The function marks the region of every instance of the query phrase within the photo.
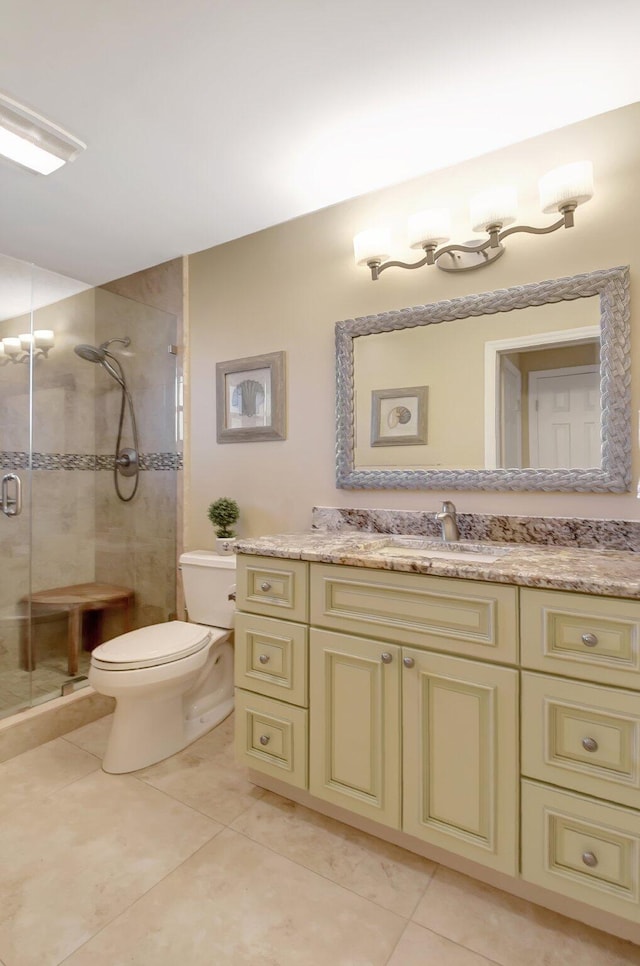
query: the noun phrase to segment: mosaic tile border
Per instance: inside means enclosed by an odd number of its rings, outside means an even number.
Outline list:
[[[38,453],[34,451],[31,465],[34,470],[78,470],[83,471],[114,470],[115,460],[113,455]],[[170,470],[181,471],[184,467],[183,454],[171,452],[140,454],[140,469],[146,471],[153,470],[166,471]],[[0,452],[0,468],[14,470],[28,470],[30,465],[28,452],[8,452]]]
[[[511,516],[458,513],[457,518],[461,539],[562,547],[620,550],[640,552],[640,522],[612,519],[593,519]],[[312,529],[334,531],[352,530],[386,534],[397,533],[436,537],[440,537],[441,531],[433,512],[386,510],[354,508],[313,507],[312,512]]]

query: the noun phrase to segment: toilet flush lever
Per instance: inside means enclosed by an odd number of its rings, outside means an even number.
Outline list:
[[[6,516],[18,516],[22,511],[22,504],[21,481],[19,475],[12,473],[3,475],[0,490],[0,507]]]

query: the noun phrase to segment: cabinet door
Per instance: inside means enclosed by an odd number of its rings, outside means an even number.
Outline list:
[[[310,629],[310,792],[318,797],[391,827],[399,828],[400,818],[400,648],[390,644],[330,632]]]
[[[518,763],[518,679],[516,670],[405,648],[403,652],[403,699],[404,787],[403,830],[417,837],[492,868],[512,874],[517,874]]]

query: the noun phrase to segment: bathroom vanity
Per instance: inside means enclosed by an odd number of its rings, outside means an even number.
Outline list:
[[[378,534],[316,532],[240,541],[237,562],[236,669],[236,750],[256,783],[522,896],[640,943],[640,557],[634,553],[516,545],[439,544],[431,540]]]

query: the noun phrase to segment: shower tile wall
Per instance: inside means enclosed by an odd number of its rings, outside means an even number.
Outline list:
[[[175,439],[175,393],[176,357],[168,353],[167,346],[178,341],[176,316],[102,289],[92,289],[34,312],[34,328],[54,329],[56,342],[48,358],[34,361],[33,428],[34,468],[30,475],[27,464],[29,399],[26,365],[7,365],[1,369],[0,388],[1,462],[5,472],[19,468],[23,481],[26,509],[33,504],[31,541],[28,511],[0,529],[0,550],[6,562],[0,583],[0,716],[7,705],[21,707],[50,693],[52,680],[43,676],[48,663],[57,670],[53,676],[57,693],[66,676],[66,620],[59,613],[35,626],[38,653],[37,672],[29,678],[24,661],[25,622],[20,616],[20,600],[29,590],[30,545],[33,591],[69,584],[98,581],[130,586],[136,593],[135,626],[166,619],[176,610],[176,504],[181,457]],[[135,405],[144,466],[157,467],[142,471],[138,492],[130,504],[121,503],[115,495],[112,470],[99,468],[112,463],[119,415],[120,389],[102,368],[77,358],[72,348],[80,342],[95,344],[122,334],[132,338],[131,350],[120,356]],[[0,322],[1,337],[29,331],[29,316]],[[121,631],[118,618],[104,622],[106,637]],[[128,492],[132,481],[122,478],[122,491]]]
[[[141,472],[139,490],[130,505],[115,499],[112,471],[103,471],[96,473],[96,580],[132,586],[136,591],[136,625],[141,626],[164,620],[175,611],[176,517],[177,481],[175,409],[176,356],[169,353],[168,346],[177,342],[176,317],[155,308],[99,288],[96,292],[96,343],[118,336],[129,336],[133,342],[120,353],[118,346],[113,346],[123,366],[135,409],[141,453],[149,460],[149,454],[163,454],[164,460],[156,459],[153,463],[172,467]],[[97,366],[96,371],[96,453],[112,457],[117,432],[121,395],[118,386]],[[125,496],[132,490],[132,480],[120,476],[120,486]],[[123,445],[131,446],[133,442],[127,417]]]

